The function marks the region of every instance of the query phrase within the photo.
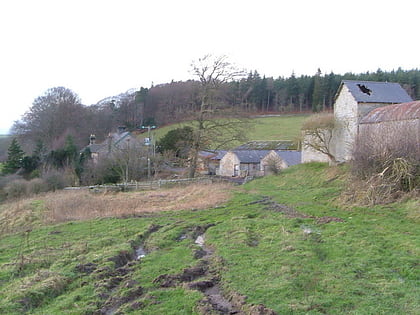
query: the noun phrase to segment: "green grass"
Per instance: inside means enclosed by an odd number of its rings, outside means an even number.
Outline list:
[[[300,129],[304,120],[309,116],[307,115],[281,115],[283,116],[252,118],[250,119],[251,127],[249,130],[249,140],[294,140],[300,136]],[[188,123],[186,122],[162,127],[152,131],[155,139],[159,139],[165,135],[168,131],[188,125]],[[146,134],[142,135],[146,137]]]
[[[118,219],[111,218],[41,227],[28,232],[1,236],[0,243],[0,314],[91,314],[103,306],[105,293],[126,301],[118,309],[125,314],[197,314],[197,304],[203,297],[201,292],[187,289],[183,286],[162,288],[152,280],[163,274],[178,274],[184,269],[198,264],[193,254],[197,248],[192,237],[182,238],[196,227],[214,224],[206,231],[206,242],[214,248],[216,258],[212,267],[219,273],[224,290],[247,296],[247,304],[263,304],[281,314],[417,314],[420,308],[419,271],[420,243],[418,201],[414,200],[370,208],[358,207],[341,207],[335,199],[345,185],[343,168],[328,168],[325,164],[313,163],[290,168],[277,176],[270,176],[252,181],[240,188],[225,206],[207,210],[157,213],[143,217]],[[109,294],[106,288],[114,276],[116,256],[133,251],[130,244],[138,244],[142,239],[149,252],[141,261],[125,268],[130,271]],[[277,204],[285,204],[308,217],[289,217],[257,201],[268,197]],[[316,217],[335,217],[343,222],[317,223]],[[81,272],[78,265],[95,264],[96,271],[89,273]],[[152,233],[147,232],[150,227],[158,225],[158,229]],[[306,235],[303,229],[311,229],[312,233]],[[141,295],[136,291],[141,286]]]

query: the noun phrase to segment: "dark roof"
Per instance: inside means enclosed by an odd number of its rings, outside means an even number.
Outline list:
[[[216,160],[220,160],[224,157],[223,156],[228,152],[224,150],[220,150],[208,151],[204,150],[199,152],[200,157],[207,159]]]
[[[237,147],[233,150],[286,150],[291,149],[294,145],[293,141],[289,140],[254,140],[256,141],[251,141],[247,143]]]
[[[362,119],[360,123],[365,124],[378,123],[386,121],[398,121],[405,120],[420,119],[420,101],[415,101],[411,102],[385,106],[373,110]]]
[[[91,144],[86,147],[87,148],[89,148],[90,152],[93,153],[98,153],[106,147],[106,145],[102,143],[103,144]]]
[[[271,150],[234,150],[236,151],[231,151],[237,156],[241,163],[260,163],[261,159],[267,155]]]
[[[299,151],[272,150],[234,150],[233,153],[237,156],[241,163],[260,163],[263,158],[272,151],[276,152],[289,166],[295,165],[301,163],[301,152]]]
[[[274,151],[288,164],[288,166],[296,165],[301,163],[301,152],[299,151],[289,151],[278,150]]]
[[[364,103],[383,103],[394,104],[398,103],[411,102],[412,99],[405,90],[401,87],[399,83],[383,82],[367,81],[363,81],[343,80],[338,91],[337,95],[341,90],[343,85],[346,85],[350,92],[353,96],[357,102]]]

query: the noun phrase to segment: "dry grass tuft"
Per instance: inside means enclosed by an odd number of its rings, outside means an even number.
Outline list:
[[[194,184],[186,186],[150,191],[144,191],[125,193],[110,193],[96,194],[85,190],[77,191],[59,191],[5,204],[0,208],[0,218],[3,228],[0,233],[15,231],[25,229],[38,223],[54,223],[73,220],[85,220],[106,217],[119,217],[139,214],[149,212],[196,209],[205,209],[217,206],[226,202],[231,196],[233,185],[226,183],[216,184]]]

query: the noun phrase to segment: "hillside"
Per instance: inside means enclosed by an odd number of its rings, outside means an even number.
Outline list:
[[[205,314],[235,311],[252,314],[417,314],[419,307],[419,238],[419,202],[414,200],[370,208],[341,206],[337,198],[346,185],[344,168],[330,168],[322,164],[307,164],[290,168],[280,175],[261,178],[242,186],[223,186],[217,191],[216,186],[187,187],[177,193],[170,188],[151,192],[92,195],[96,202],[73,196],[67,199],[60,195],[47,195],[14,204],[1,205],[0,216],[8,218],[8,232],[3,231],[0,244],[0,314]],[[72,217],[73,209],[84,209],[86,216],[77,221],[58,222]],[[120,217],[102,217],[101,210],[104,205],[109,209],[119,209]],[[186,210],[164,209],[164,205],[175,198]],[[199,205],[190,201],[200,199],[216,200],[214,205]],[[22,213],[19,218],[11,209]]]
[[[294,115],[290,114],[284,114],[286,115],[259,117],[250,118],[250,125],[248,137],[250,141],[253,140],[295,140],[300,136],[302,123],[310,115],[306,114],[298,114]],[[155,129],[152,133],[157,140],[165,135],[168,131],[189,125],[187,121],[183,123],[174,124]],[[142,136],[145,137],[148,133],[143,133]]]

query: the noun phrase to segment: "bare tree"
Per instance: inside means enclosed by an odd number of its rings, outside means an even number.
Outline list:
[[[132,180],[138,180],[145,176],[147,172],[147,166],[150,161],[151,160],[147,161],[150,157],[148,153],[148,148],[144,146],[141,142],[133,138],[132,138],[117,149],[111,153],[111,158],[115,166],[115,168],[121,179],[126,183]]]
[[[66,134],[72,133],[77,143],[85,141],[80,134],[84,126],[85,108],[82,104],[78,96],[72,91],[63,87],[56,87],[47,90],[45,94],[36,98],[33,103],[31,108],[24,114],[21,120],[15,123],[12,129],[13,133],[19,136],[22,140],[34,143],[38,140],[42,140],[49,149],[55,149],[63,144],[58,140],[65,138]]]
[[[332,162],[336,161],[335,155],[333,154],[332,147],[333,132],[335,124],[335,121],[333,113],[320,113],[311,116],[303,123],[302,128],[304,134],[303,145],[304,147],[309,148],[315,151],[323,154],[327,156]]]
[[[244,75],[244,71],[238,69],[228,61],[226,56],[217,56],[207,55],[192,63],[191,68],[193,74],[199,81],[198,90],[199,88],[200,104],[199,109],[195,112],[195,116],[192,123],[193,133],[192,146],[190,154],[191,158],[189,170],[189,177],[194,177],[197,165],[198,154],[200,150],[211,146],[214,148],[226,146],[233,141],[245,141],[247,123],[244,119],[238,118],[238,115],[231,112],[224,108],[223,103],[218,101],[217,94],[221,86],[238,78]]]

